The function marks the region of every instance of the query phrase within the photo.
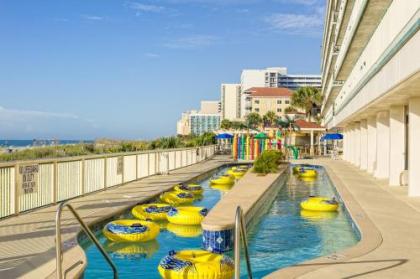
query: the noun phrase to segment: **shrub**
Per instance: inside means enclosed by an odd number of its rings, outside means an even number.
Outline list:
[[[261,174],[275,173],[278,169],[278,164],[279,166],[280,162],[284,157],[282,153],[282,152],[274,150],[266,150],[260,155],[254,163],[254,172]]]

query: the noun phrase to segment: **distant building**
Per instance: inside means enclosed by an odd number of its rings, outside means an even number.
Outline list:
[[[216,114],[220,113],[220,102],[218,101],[201,101],[201,104],[200,113],[205,114]]]
[[[295,90],[300,87],[309,86],[314,87],[321,88],[321,75],[310,75],[302,74],[288,75],[286,67],[270,67],[272,68],[260,69],[246,69],[242,71],[241,77],[241,81],[240,114],[243,119],[249,111],[246,100],[247,96],[244,92],[253,87],[280,88],[281,87],[287,88],[291,90]]]
[[[241,105],[240,107],[241,100],[240,102],[241,94],[241,84],[222,84],[221,87],[221,116],[222,120],[226,119],[234,121],[240,118],[240,111]]]
[[[246,114],[252,112],[256,112],[262,116],[271,111],[275,112],[279,116],[284,116],[286,108],[290,106],[292,94],[292,91],[287,88],[272,88],[258,87],[254,87],[244,91],[245,98],[245,102]]]
[[[190,126],[191,134],[198,135],[200,135],[207,132],[212,132],[219,129],[220,127],[220,114],[210,114],[196,113],[192,113],[189,117],[189,122]]]
[[[196,135],[200,135],[207,132],[212,132],[219,129],[221,120],[220,109],[220,103],[217,101],[202,101],[200,111],[193,110],[182,113],[181,118],[177,123],[177,135],[188,135],[192,134]]]

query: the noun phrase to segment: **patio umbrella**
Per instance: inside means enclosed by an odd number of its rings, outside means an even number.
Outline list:
[[[338,140],[343,139],[343,135],[338,133],[334,133],[332,134],[328,134],[324,135],[321,139],[321,141],[330,140]]]
[[[233,137],[231,134],[223,133],[218,135],[217,134],[216,139],[232,139]]]
[[[257,136],[256,134],[254,138],[259,139],[267,139],[268,137],[265,133],[261,132],[257,134]]]

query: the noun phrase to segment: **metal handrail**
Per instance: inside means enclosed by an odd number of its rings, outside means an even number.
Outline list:
[[[248,276],[249,279],[252,279],[252,273],[250,259],[248,249],[247,236],[242,207],[238,206],[236,211],[235,222],[235,230],[234,249],[235,271],[235,279],[240,279],[240,249],[241,247],[240,240],[242,237],[243,243],[245,256],[246,260]]]
[[[84,231],[90,239],[96,246],[104,257],[105,259],[112,268],[113,272],[114,279],[118,279],[118,274],[117,269],[115,265],[111,259],[92,232],[89,228],[81,218],[80,215],[76,211],[69,203],[63,202],[58,206],[56,213],[56,277],[59,279],[63,279],[62,266],[62,256],[61,233],[61,215],[64,207],[67,207],[79,223]]]

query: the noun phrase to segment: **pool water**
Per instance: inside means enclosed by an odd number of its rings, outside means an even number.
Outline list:
[[[323,168],[318,168],[318,178],[312,181],[304,181],[291,174],[285,185],[278,185],[279,190],[272,204],[268,206],[266,213],[260,218],[260,222],[250,226],[248,236],[252,271],[254,278],[260,278],[279,269],[322,256],[334,253],[354,245],[360,240],[360,235],[342,205],[338,212],[331,212],[315,213],[301,210],[300,203],[310,195],[333,197],[338,198],[334,188]],[[246,278],[246,265],[242,261],[241,270],[241,277]]]
[[[165,256],[172,250],[195,249],[201,249],[202,243],[202,231],[200,226],[183,226],[170,224],[162,221],[160,234],[155,240],[144,243],[135,244],[127,243],[113,243],[108,241],[103,235],[101,229],[95,232],[96,236],[107,252],[111,254],[112,259],[116,265],[118,270],[119,278],[145,278],[150,279],[157,278],[161,278],[158,272],[158,265],[161,259]],[[84,273],[84,278],[112,278],[112,271],[95,246],[82,242],[82,246],[85,250],[88,260],[88,266]],[[197,181],[204,189],[204,191],[202,199],[193,203],[196,206],[201,206],[210,209],[219,201],[222,195],[228,191],[226,187],[217,189],[210,186],[209,181],[213,176],[224,174],[228,168],[224,167],[213,173],[208,177],[201,181]],[[131,218],[135,219],[129,212],[114,219]]]
[[[299,203],[310,195],[336,196],[335,190],[324,170],[320,168],[318,178],[313,181],[302,181],[291,174],[285,184],[276,185],[274,202],[268,204],[260,211],[261,216],[251,224],[248,230],[249,245],[253,274],[253,278],[260,278],[278,269],[321,256],[330,254],[354,245],[359,241],[360,237],[342,206],[338,212],[328,213],[321,213],[301,212]],[[157,268],[160,260],[171,250],[196,249],[201,249],[202,241],[201,229],[199,226],[186,228],[169,224],[162,224],[161,232],[155,241],[137,244],[123,243],[112,243],[106,240],[100,229],[95,232],[99,240],[110,254],[117,267],[120,278],[160,278]],[[94,246],[82,243],[88,258],[88,265],[83,278],[112,278],[112,272],[102,256]],[[211,209],[228,189],[215,189],[209,186],[210,177],[198,182],[205,189],[202,200],[195,202],[194,205],[201,206]],[[246,279],[246,267],[243,260],[241,270],[242,277]],[[228,168],[221,168],[213,175],[223,174]],[[131,217],[130,212],[115,219]]]

